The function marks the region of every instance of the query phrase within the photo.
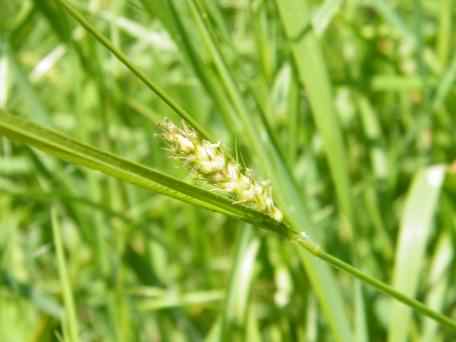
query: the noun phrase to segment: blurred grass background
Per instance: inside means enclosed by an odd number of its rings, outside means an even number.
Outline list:
[[[79,0],[71,3],[143,72],[246,165],[274,184],[274,195],[294,227],[307,232],[329,252],[449,316],[456,316],[456,291],[453,267],[455,232],[456,151],[454,85],[456,74],[454,0],[405,0],[248,1],[244,0]],[[271,234],[262,234],[248,224],[164,197],[58,160],[1,137],[0,184],[0,341],[392,341],[453,341],[456,333],[416,314],[397,302],[332,269]],[[191,182],[190,174],[167,157],[154,124],[165,116],[180,120],[169,108],[68,15],[56,0],[3,1],[0,6],[0,107],[42,125],[55,128],[76,139]]]

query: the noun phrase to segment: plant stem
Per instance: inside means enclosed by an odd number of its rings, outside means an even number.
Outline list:
[[[61,233],[57,215],[57,209],[53,206],[51,209],[51,217],[53,237],[56,251],[57,263],[65,308],[64,329],[67,334],[68,341],[75,342],[79,342],[79,332],[77,315],[72,288],[70,282],[70,278],[67,267],[64,252]]]
[[[269,229],[295,242],[315,256],[367,283],[384,293],[415,309],[425,315],[445,325],[456,328],[456,322],[441,314],[427,307],[419,301],[408,297],[391,287],[377,280],[322,250],[320,246],[303,234],[292,229],[286,224],[281,224],[254,210],[230,203],[227,199],[207,195],[203,197],[205,191],[177,181],[151,170],[101,151],[94,149],[87,145],[83,145],[64,136],[19,118],[0,111],[0,134],[16,141],[20,141],[75,164],[84,166],[132,183],[150,190],[161,193],[192,204],[202,206],[208,209],[214,210]],[[189,200],[189,197],[199,199],[198,201]],[[211,201],[208,205],[204,205],[204,201]],[[182,192],[185,196],[178,195]]]
[[[315,256],[327,262],[333,266],[350,274],[375,288],[383,293],[392,297],[440,323],[448,326],[456,330],[456,322],[448,317],[431,309],[416,299],[411,298],[396,290],[392,287],[374,278],[345,262],[324,251],[320,246],[307,237],[297,232],[296,235],[292,237],[292,240]]]
[[[15,118],[0,112],[2,116],[0,123],[0,133],[14,139],[19,140],[74,163],[88,167],[152,190],[197,205],[229,215],[247,221],[272,228],[277,233],[284,234],[313,255],[346,272],[410,307],[442,324],[456,329],[456,322],[449,318],[431,309],[420,302],[403,294],[392,287],[366,274],[352,266],[326,252],[317,244],[301,233],[296,232],[283,225],[261,221],[261,214],[207,194],[202,191],[176,180],[140,166],[72,141],[54,133],[51,138],[45,134],[41,137],[26,131],[34,126]],[[65,0],[55,0],[64,7],[66,11],[111,52],[136,76],[151,90],[200,134],[204,138],[211,140],[203,128],[162,90],[151,82],[146,75],[133,65],[121,51],[117,49],[102,35],[97,32],[94,27]],[[226,89],[247,128],[250,124],[242,113],[247,113],[239,96],[238,91],[229,74],[217,48],[212,42],[209,30],[205,36],[220,72],[226,84]],[[200,14],[197,0],[188,1],[194,14]],[[349,209],[348,195],[340,195],[346,199],[340,201]],[[338,178],[342,179],[340,183],[346,183],[343,172],[339,170]],[[201,20],[200,25],[204,32],[203,17],[196,16]],[[319,87],[308,87],[316,89],[324,88],[327,93],[326,84]],[[324,121],[328,127],[332,127],[333,123]],[[348,189],[339,191],[348,194]],[[196,195],[201,196],[196,200],[192,200]],[[320,101],[320,103],[328,103],[332,101]],[[181,191],[169,191],[177,188]],[[343,152],[339,152],[339,156],[343,156]],[[162,185],[167,180],[166,187]],[[298,55],[305,56],[305,52]],[[344,165],[343,161],[337,164]],[[322,109],[327,112],[332,110]],[[338,129],[333,127],[333,131]],[[342,187],[347,188],[347,184]]]
[[[162,100],[174,111],[191,126],[203,137],[211,141],[210,136],[192,117],[176,103],[161,89],[150,81],[145,74],[129,62],[127,57],[119,50],[114,47],[108,39],[96,31],[90,23],[76,10],[65,0],[55,0],[63,6],[72,17],[90,33],[113,54],[114,54],[121,63],[125,66]]]

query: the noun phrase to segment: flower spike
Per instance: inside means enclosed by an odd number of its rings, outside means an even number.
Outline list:
[[[184,164],[194,170],[199,178],[203,179],[217,190],[226,194],[236,202],[247,205],[269,216],[278,222],[282,222],[283,218],[283,214],[275,204],[272,197],[272,189],[269,182],[258,182],[255,178],[252,171],[248,169],[244,170],[236,161],[226,155],[221,147],[220,142],[213,143],[199,136],[198,133],[184,124],[180,127],[176,126],[170,119],[165,119],[158,124],[162,132],[161,136],[167,142],[170,152],[174,158],[184,161]]]

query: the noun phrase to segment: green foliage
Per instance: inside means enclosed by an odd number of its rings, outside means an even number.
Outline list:
[[[264,341],[406,341],[412,338],[424,341],[454,340],[454,278],[455,184],[454,83],[456,72],[452,0],[387,2],[383,0],[268,1],[150,0],[100,0],[10,1],[0,15],[0,225],[0,341],[148,341],[153,340]],[[164,117],[185,121],[210,140],[221,142],[233,158],[271,182],[276,202],[287,219],[284,224],[211,191],[170,158],[154,124]],[[313,241],[301,238],[304,231]]]

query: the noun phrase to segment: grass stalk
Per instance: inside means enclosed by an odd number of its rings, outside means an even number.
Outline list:
[[[452,233],[456,228],[456,179],[453,88],[456,78],[456,57],[451,52],[455,30],[452,11],[454,0],[389,2],[385,0],[323,0],[317,1],[133,0],[87,1],[67,0],[10,0],[0,22],[0,225],[0,253],[1,341],[74,341],[83,337],[101,340],[310,341],[404,342],[410,339],[424,342],[454,340],[456,316],[452,304],[455,274]],[[168,150],[157,132],[165,115],[190,135],[168,128]]]
[[[416,299],[411,298],[396,290],[392,287],[374,278],[328,253],[323,250],[315,243],[308,239],[297,236],[293,241],[297,243],[301,247],[305,248],[309,252],[320,259],[325,261],[334,267],[348,273],[352,276],[373,287],[385,294],[412,308],[418,312],[444,325],[453,329],[456,329],[456,321],[440,313],[433,310]]]
[[[71,284],[67,268],[64,253],[62,240],[58,218],[57,209],[52,207],[51,214],[53,235],[57,258],[58,267],[63,295],[65,310],[64,325],[63,323],[64,331],[68,332],[67,337],[69,342],[79,342],[79,331],[76,311]]]
[[[344,271],[370,285],[387,295],[392,297],[421,313],[449,327],[456,328],[456,322],[449,318],[429,308],[420,302],[403,294],[392,287],[366,274],[354,267],[326,252],[317,244],[308,238],[307,234],[295,231],[285,224],[277,222],[254,210],[211,197],[203,190],[167,178],[163,176],[154,180],[158,183],[163,180],[163,185],[151,185],[146,176],[157,176],[157,174],[140,166],[126,161],[114,156],[99,151],[90,158],[78,156],[75,149],[83,147],[87,153],[96,149],[89,150],[88,146],[80,144],[64,136],[22,120],[18,119],[0,111],[0,134],[8,137],[14,141],[24,142],[31,146],[41,149],[50,154],[79,165],[94,169],[153,191],[157,191],[180,200],[184,200],[189,203],[225,213],[277,233],[281,236],[296,243],[318,258],[339,269]],[[125,174],[115,169],[115,163],[121,163],[126,167],[131,166],[130,172],[138,172],[135,174]],[[193,196],[204,194],[209,197],[201,197],[196,201],[189,201],[186,195],[186,191],[194,192]],[[48,141],[43,142],[47,140],[59,139],[59,150]],[[33,136],[33,130],[40,131],[39,135]],[[104,162],[97,160],[97,158],[105,158]],[[205,205],[204,200],[212,200]],[[165,186],[173,188],[164,190]],[[27,129],[20,129],[19,125]],[[233,211],[226,210],[232,207]],[[183,194],[177,194],[183,190]],[[223,208],[217,208],[219,204]]]
[[[152,91],[165,103],[183,119],[204,137],[206,138],[211,137],[202,126],[198,124],[196,120],[191,116],[168,96],[165,92],[149,80],[146,75],[131,63],[125,55],[121,51],[114,47],[112,43],[105,37],[95,30],[77,10],[65,0],[55,0],[63,6],[71,16],[83,26],[90,33],[97,38],[97,40],[116,56],[120,62],[132,72],[138,79],[144,83],[144,85]]]

